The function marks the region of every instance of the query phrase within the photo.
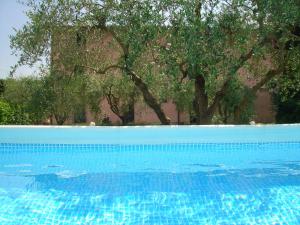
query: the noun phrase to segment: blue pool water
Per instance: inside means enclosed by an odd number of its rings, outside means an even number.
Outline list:
[[[277,126],[199,127],[96,128],[60,128],[0,127],[0,224],[138,224],[159,224],[163,225],[174,224],[229,224],[300,224],[300,125],[292,126]]]

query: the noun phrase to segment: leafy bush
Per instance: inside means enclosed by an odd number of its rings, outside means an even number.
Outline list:
[[[18,105],[13,105],[11,106],[12,110],[12,115],[11,124],[18,125],[27,125],[32,124],[32,119],[31,121],[30,115],[24,108]]]
[[[30,124],[30,120],[28,114],[19,106],[18,105],[14,106],[11,105],[7,102],[3,100],[0,100],[0,124],[3,125],[8,125],[12,124],[17,125],[26,124]]]
[[[14,121],[15,124],[30,124],[28,123],[38,124],[46,118],[45,111],[43,91],[42,83],[40,79],[33,77],[25,77],[16,79],[12,78],[8,78],[4,81],[5,85],[5,90],[3,94],[3,99],[8,102],[15,112]]]
[[[0,100],[0,124],[2,125],[11,124],[11,123],[13,119],[13,111],[9,104],[6,102],[2,100]]]

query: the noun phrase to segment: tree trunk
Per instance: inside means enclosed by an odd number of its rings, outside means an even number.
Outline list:
[[[66,116],[61,116],[56,114],[54,115],[56,120],[57,125],[63,125],[65,122],[67,118]]]
[[[134,121],[134,102],[132,103],[130,103],[128,107],[128,109],[124,114],[120,116],[120,118],[122,121],[122,125],[127,125],[129,123]]]
[[[214,116],[210,115],[212,114],[206,113],[204,114],[199,117],[200,123],[197,124],[203,125],[207,125],[212,124],[212,117]]]
[[[111,92],[107,94],[106,98],[110,107],[111,111],[118,116],[121,121],[122,121],[122,125],[126,125],[130,122],[134,121],[134,96],[131,96],[131,102],[129,103],[127,108],[125,112],[123,112],[120,110],[121,104],[120,99],[114,96]]]
[[[177,124],[180,125],[181,124],[181,120],[180,115],[181,111],[177,109]]]
[[[206,93],[205,92],[205,81],[203,77],[204,76],[197,76],[195,79],[195,88],[194,105],[194,109],[196,116],[196,123],[204,125],[205,124],[211,124],[212,122],[213,112],[209,110],[208,101],[208,97]]]
[[[161,107],[161,106],[155,98],[151,93],[148,87],[138,75],[133,71],[129,69],[128,64],[129,66],[127,59],[128,59],[129,49],[128,45],[124,44],[122,40],[118,36],[113,29],[109,29],[109,28],[105,26],[101,26],[102,29],[110,33],[113,37],[119,44],[122,50],[123,50],[125,63],[125,68],[121,68],[122,70],[130,76],[135,85],[142,93],[144,100],[149,107],[152,108],[158,117],[162,125],[169,125],[171,121],[170,120],[165,114]],[[118,68],[120,68],[119,65]]]
[[[159,104],[155,98],[151,93],[148,87],[140,77],[136,75],[133,71],[127,70],[128,74],[130,75],[132,80],[136,86],[142,93],[144,99],[147,105],[154,110],[154,111],[158,117],[162,125],[169,125],[171,121],[170,120],[166,115],[162,109],[160,104]]]

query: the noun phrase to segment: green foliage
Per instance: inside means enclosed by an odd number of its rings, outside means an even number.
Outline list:
[[[22,106],[18,105],[13,105],[11,106],[12,112],[12,117],[11,124],[18,125],[27,125],[32,124],[32,118],[31,118],[29,113],[27,112],[26,111]]]
[[[278,77],[274,78],[268,86],[270,91],[273,93],[273,99],[277,110],[276,119],[277,123],[291,123],[300,122],[299,111],[300,113],[300,46],[296,47],[292,47],[287,57],[287,67],[286,67],[283,75]]]
[[[87,80],[86,95],[87,103],[93,113],[96,120],[101,120],[101,111],[100,104],[102,100],[107,99],[111,108],[116,115],[120,116],[124,116],[130,109],[134,102],[138,100],[138,95],[136,90],[133,84],[127,76],[123,76],[111,74],[108,74],[102,77],[97,76],[93,75],[89,75]]]
[[[47,118],[47,111],[44,107],[43,109],[41,100],[44,96],[40,93],[42,89],[42,82],[39,78],[35,77],[24,77],[19,79],[7,78],[5,81],[5,91],[3,95],[4,99],[12,105],[16,110],[20,112],[18,115],[22,115],[26,114],[27,122],[25,123],[39,123],[43,120]]]
[[[128,106],[135,101],[135,96],[137,96],[135,87],[131,81],[127,76],[115,77],[114,76],[109,74],[104,80],[104,85],[103,83],[102,89],[105,94],[105,96],[112,95],[118,102],[118,107],[120,111],[121,114],[125,113],[128,109]]]
[[[5,83],[4,79],[0,79],[0,96],[2,96],[5,90]]]
[[[133,94],[137,93],[135,88],[140,88],[144,98],[152,101],[150,105],[158,107],[160,103],[173,99],[179,109],[188,110],[194,104],[195,115],[206,114],[208,124],[212,115],[217,114],[216,105],[220,105],[231,115],[238,108],[243,108],[239,104],[247,105],[248,111],[242,112],[245,117],[242,121],[247,121],[251,114],[252,97],[257,90],[270,81],[271,77],[265,77],[268,71],[279,68],[277,76],[282,74],[282,67],[291,71],[299,70],[299,49],[293,43],[299,41],[299,35],[292,32],[300,23],[300,6],[297,0],[280,1],[276,0],[264,0],[248,1],[244,0],[214,1],[182,0],[174,1],[168,0],[118,1],[114,0],[102,1],[93,0],[87,1],[75,0],[71,1],[27,0],[29,22],[11,38],[11,44],[15,51],[20,53],[20,64],[31,64],[45,57],[50,57],[50,47],[54,48],[50,59],[61,63],[52,67],[57,74],[45,79],[37,99],[44,95],[48,98],[41,100],[45,113],[56,114],[63,118],[74,111],[74,104],[79,104],[84,97],[76,87],[85,87],[92,110],[97,111],[99,100],[112,92],[118,101],[119,111],[125,111]],[[247,88],[236,82],[241,68],[245,70],[264,83],[258,88]],[[103,53],[107,48],[83,47],[94,41],[101,44],[100,38],[108,32],[112,40],[109,44],[117,50],[109,57]],[[286,97],[292,92],[297,93],[299,89],[297,83],[284,78],[278,78],[277,82],[286,84],[277,89]],[[101,74],[100,80],[92,78],[96,83],[88,81],[82,86],[73,78],[79,67],[81,72],[90,75]],[[193,84],[199,77],[203,78],[199,86],[201,90],[196,93]],[[144,81],[143,85],[132,78],[136,75]],[[121,76],[126,78],[107,78],[106,75]],[[89,32],[93,32],[97,38],[90,37]],[[198,102],[200,107],[195,106],[194,102]],[[149,93],[142,92],[149,88]],[[69,76],[63,79],[63,74]],[[60,53],[65,56],[59,58]]]
[[[26,114],[21,107],[17,105],[12,106],[7,102],[5,100],[1,99],[0,102],[0,124],[3,125],[16,125],[29,124],[30,122],[27,112]]]
[[[249,90],[250,89],[246,87],[243,92],[244,97],[243,102],[244,100],[244,105],[241,105],[237,104],[236,106],[236,110],[239,110],[239,116],[236,116],[233,121],[234,121],[235,124],[249,124],[250,121],[253,120],[254,114],[255,116],[254,104],[255,96],[253,92]]]
[[[62,123],[74,113],[80,106],[84,104],[85,93],[84,88],[85,81],[80,76],[74,77],[69,77],[53,74],[51,75],[45,75],[39,78],[33,77],[26,77],[17,79],[9,78],[5,80],[5,92],[3,93],[3,97],[11,106],[13,111],[17,112],[14,116],[13,123],[29,124],[27,123],[39,124],[48,118],[53,115]]]
[[[86,93],[87,97],[87,103],[89,106],[91,110],[95,115],[95,117],[99,117],[99,116],[101,112],[101,108],[99,107],[101,99],[102,99],[105,97],[105,93],[103,89],[102,88],[104,81],[103,79],[99,79],[99,77],[97,76],[90,75],[88,80],[87,81]]]
[[[36,101],[40,100],[39,107],[41,112],[44,108],[50,115],[54,115],[56,119],[58,124],[62,124],[75,112],[77,108],[84,107],[83,102],[84,97],[85,99],[85,80],[80,76],[76,76],[70,77],[63,74],[54,74],[47,75],[42,78],[42,84],[41,88],[35,97],[37,97]]]
[[[218,115],[217,119],[218,123],[222,123],[229,124],[227,123],[244,124],[248,124],[253,119],[254,111],[254,101],[255,97],[249,88],[243,84],[242,84],[240,80],[236,79],[230,82],[225,96],[220,103],[219,108]]]
[[[9,104],[6,102],[2,100],[0,102],[0,124],[2,125],[11,124],[13,120],[13,111]]]
[[[273,79],[268,86],[271,91],[278,97],[275,98],[280,98],[280,102],[284,102],[290,100],[288,99],[292,98],[299,93],[300,89],[300,45],[297,47],[292,47],[292,48],[288,53],[286,59],[287,65],[285,68],[284,73],[280,76]]]
[[[171,98],[176,105],[178,111],[186,111],[188,112],[192,110],[193,92],[193,86],[192,82],[186,81],[181,83],[177,82],[172,82],[173,86],[172,87],[172,93]]]

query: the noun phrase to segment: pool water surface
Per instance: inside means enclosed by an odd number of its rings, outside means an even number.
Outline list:
[[[0,224],[152,224],[168,225],[173,224],[229,224],[300,224],[300,147],[299,126],[286,127],[272,126],[262,132],[259,127],[247,131],[248,128],[240,127],[244,132],[245,137],[236,130],[237,134],[233,138],[235,127],[225,128],[215,127],[197,128],[184,128],[184,135],[179,128],[151,128],[152,135],[143,137],[141,133],[148,134],[139,128],[128,128],[131,132],[140,134],[139,139],[121,138],[126,129],[119,131],[118,138],[101,138],[102,129],[77,128],[78,132],[71,129],[76,140],[68,138],[53,138],[62,129],[39,128],[39,134],[46,133],[35,140],[32,136],[36,128],[0,128]],[[82,132],[98,132],[100,138],[87,140]],[[223,139],[214,139],[209,137],[215,128],[217,136],[223,134]],[[171,135],[168,129],[178,129]],[[190,135],[185,134],[191,129]],[[209,136],[204,140],[205,133]],[[79,142],[81,134],[83,141]]]

